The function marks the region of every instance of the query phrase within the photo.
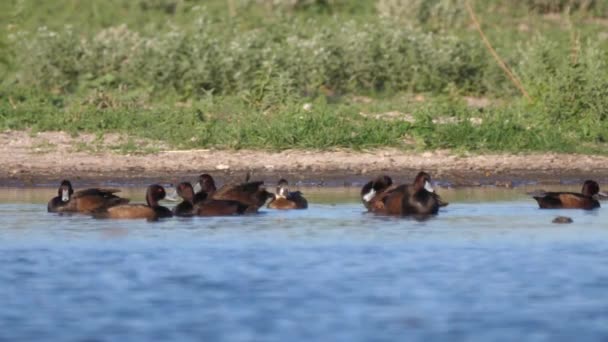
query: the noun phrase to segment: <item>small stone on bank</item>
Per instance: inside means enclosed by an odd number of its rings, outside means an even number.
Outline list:
[[[566,224],[571,223],[573,222],[572,218],[564,216],[557,216],[552,222],[552,223],[561,224]]]

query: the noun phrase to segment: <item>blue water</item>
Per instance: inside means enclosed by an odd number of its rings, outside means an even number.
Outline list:
[[[454,202],[431,221],[383,218],[363,214],[359,203],[312,204],[309,210],[286,212],[267,211],[254,217],[176,219],[159,222],[94,220],[84,216],[59,216],[46,213],[44,203],[0,203],[0,265],[0,341],[42,340],[47,341],[319,341],[383,341],[444,340],[505,341],[608,340],[608,208],[594,211],[542,211],[527,199],[481,203],[470,197],[466,202]],[[575,224],[559,225],[550,223],[556,214],[572,216]]]

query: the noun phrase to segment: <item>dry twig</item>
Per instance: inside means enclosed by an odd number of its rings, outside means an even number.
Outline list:
[[[483,31],[475,13],[473,9],[468,0],[464,2],[470,16],[485,45],[503,71],[506,73],[509,78],[520,91],[529,101],[533,100],[523,86],[520,80],[516,76],[508,67],[498,54],[494,49]]]

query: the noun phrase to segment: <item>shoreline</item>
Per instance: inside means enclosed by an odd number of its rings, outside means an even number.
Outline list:
[[[54,186],[64,178],[70,179],[82,185],[131,185],[138,186],[153,183],[174,183],[185,180],[193,181],[202,173],[210,173],[221,182],[244,179],[247,172],[251,172],[252,179],[263,180],[269,184],[275,184],[279,178],[286,178],[290,183],[308,186],[359,186],[381,174],[388,174],[397,182],[410,182],[421,169],[429,172],[436,183],[443,187],[488,186],[512,187],[529,184],[575,184],[591,178],[602,184],[608,183],[608,156],[549,153],[489,154],[457,153],[445,150],[418,152],[388,148],[360,151],[338,149],[323,151],[301,150],[289,150],[279,151],[198,149],[194,150],[172,150],[161,144],[152,145],[161,152],[146,154],[120,154],[110,149],[112,141],[119,141],[123,137],[107,134],[103,145],[99,145],[94,135],[82,134],[74,137],[62,132],[43,132],[34,134],[23,131],[0,132],[0,187]],[[83,146],[96,148],[78,149],[73,146]]]

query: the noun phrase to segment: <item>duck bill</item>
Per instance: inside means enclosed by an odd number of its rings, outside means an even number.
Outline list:
[[[62,191],[61,200],[64,202],[68,202],[69,200],[69,190],[67,189],[63,189]]]
[[[434,190],[431,184],[429,183],[431,182],[425,181],[424,188],[427,191],[433,193],[434,191]]]
[[[598,192],[596,195],[597,198],[601,200],[605,200],[608,199],[608,193],[604,192]]]

